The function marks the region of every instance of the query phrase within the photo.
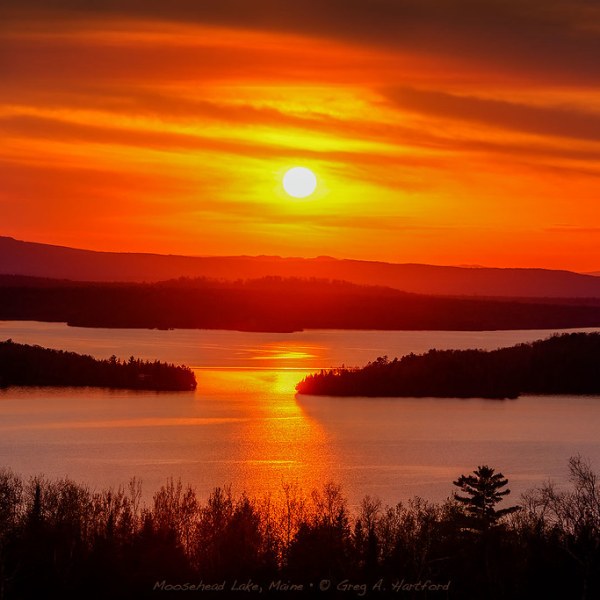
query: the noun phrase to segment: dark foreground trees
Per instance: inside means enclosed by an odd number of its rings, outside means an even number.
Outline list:
[[[333,369],[308,376],[295,387],[300,394],[341,396],[446,397],[516,398],[521,394],[600,394],[600,333],[572,333],[553,336],[547,339],[492,351],[474,350],[433,350],[421,355],[410,354],[399,359],[389,360],[386,355],[360,369]]]
[[[94,491],[68,480],[49,481],[41,476],[25,481],[8,471],[0,471],[0,598],[24,600],[49,596],[65,598],[144,598],[168,595],[169,586],[197,585],[214,586],[201,592],[202,597],[231,598],[233,586],[252,582],[264,588],[261,596],[288,596],[289,586],[304,587],[295,597],[314,597],[314,587],[329,581],[329,590],[318,597],[517,599],[544,597],[566,599],[597,598],[600,591],[600,490],[594,472],[578,457],[570,460],[573,488],[560,492],[549,484],[524,496],[521,511],[499,514],[493,500],[483,503],[495,509],[488,528],[464,526],[470,515],[469,504],[451,499],[439,505],[418,498],[386,508],[377,499],[367,496],[357,508],[350,509],[339,487],[330,482],[307,496],[295,485],[286,485],[278,496],[255,499],[219,487],[203,502],[192,489],[171,480],[156,493],[150,506],[142,504],[140,483],[133,480],[127,489]],[[493,489],[487,498],[495,498],[505,480],[479,469],[468,485],[473,488],[471,508],[479,512],[479,489]],[[258,593],[235,594],[235,597],[258,597]],[[415,590],[419,583],[428,589]]]
[[[0,387],[14,386],[87,386],[132,389],[184,391],[196,389],[196,379],[192,370],[184,366],[177,366],[157,361],[143,361],[132,356],[128,361],[120,361],[115,355],[106,360],[97,360],[90,356],[69,352],[16,343],[11,340],[0,342]]]

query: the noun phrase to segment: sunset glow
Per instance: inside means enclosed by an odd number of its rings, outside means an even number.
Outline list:
[[[598,188],[600,172],[600,81],[595,57],[600,55],[600,12],[588,3],[532,0],[525,9],[517,0],[477,4],[461,0],[445,11],[442,3],[416,1],[344,4],[344,28],[339,27],[338,2],[290,2],[275,10],[270,2],[230,0],[217,3],[179,3],[166,15],[161,2],[60,3],[52,10],[39,0],[27,0],[2,8],[0,129],[3,141],[0,157],[2,236],[100,250],[209,255],[331,256],[400,262],[563,268],[584,271],[600,270]],[[283,173],[301,164],[317,174],[319,184],[308,202],[292,202],[282,187]]]

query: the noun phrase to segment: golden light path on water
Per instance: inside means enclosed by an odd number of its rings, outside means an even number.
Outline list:
[[[213,396],[216,402],[225,395],[235,404],[235,410],[248,416],[239,425],[236,435],[239,445],[237,455],[230,458],[233,464],[244,469],[244,487],[253,492],[263,491],[267,488],[275,493],[282,484],[298,483],[310,487],[321,481],[326,482],[331,476],[327,468],[332,459],[332,448],[328,445],[329,437],[321,424],[307,415],[301,404],[297,402],[294,393],[295,385],[307,372],[293,369],[240,370],[198,371],[198,379],[205,384],[200,394],[203,398]]]

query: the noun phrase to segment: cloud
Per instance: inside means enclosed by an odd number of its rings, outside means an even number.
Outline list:
[[[322,159],[335,163],[383,167],[401,164],[404,168],[442,166],[445,161],[434,156],[405,155],[391,152],[383,153],[374,149],[344,149],[344,141],[337,140],[339,149],[323,148],[298,148],[293,145],[285,146],[273,141],[264,140],[260,135],[245,139],[232,137],[228,139],[215,136],[205,136],[203,131],[199,128],[197,135],[149,129],[118,127],[73,122],[65,119],[27,115],[13,115],[0,118],[0,130],[6,138],[53,140],[74,144],[98,144],[130,146],[151,151],[189,152],[218,153],[235,155],[257,159],[270,159],[293,158],[301,155],[307,158]]]
[[[600,141],[600,113],[588,111],[566,106],[536,106],[470,96],[461,96],[437,91],[412,89],[404,87],[386,91],[387,96],[394,105],[400,108],[433,116],[480,123],[490,126],[541,135],[563,137],[591,141]]]
[[[4,19],[76,19],[99,20],[109,18],[172,21],[267,31],[277,31],[308,36],[342,40],[351,43],[403,52],[412,51],[445,58],[452,57],[493,70],[526,76],[530,79],[559,82],[598,84],[600,80],[597,58],[600,54],[600,7],[591,2],[559,0],[456,0],[449,2],[438,0],[302,0],[182,0],[173,3],[160,0],[66,0],[50,2],[46,0],[22,0],[4,7]]]

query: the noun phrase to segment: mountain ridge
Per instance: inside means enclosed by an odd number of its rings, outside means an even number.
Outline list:
[[[267,276],[328,278],[366,285],[384,286],[408,292],[423,294],[510,297],[562,297],[600,298],[600,279],[596,275],[575,273],[571,271],[534,268],[467,267],[343,259],[321,256],[314,258],[268,256],[188,256],[172,254],[106,252],[17,240],[13,238],[0,236],[0,274],[67,279],[78,281],[153,282],[180,277],[204,277],[230,280],[258,278]]]

